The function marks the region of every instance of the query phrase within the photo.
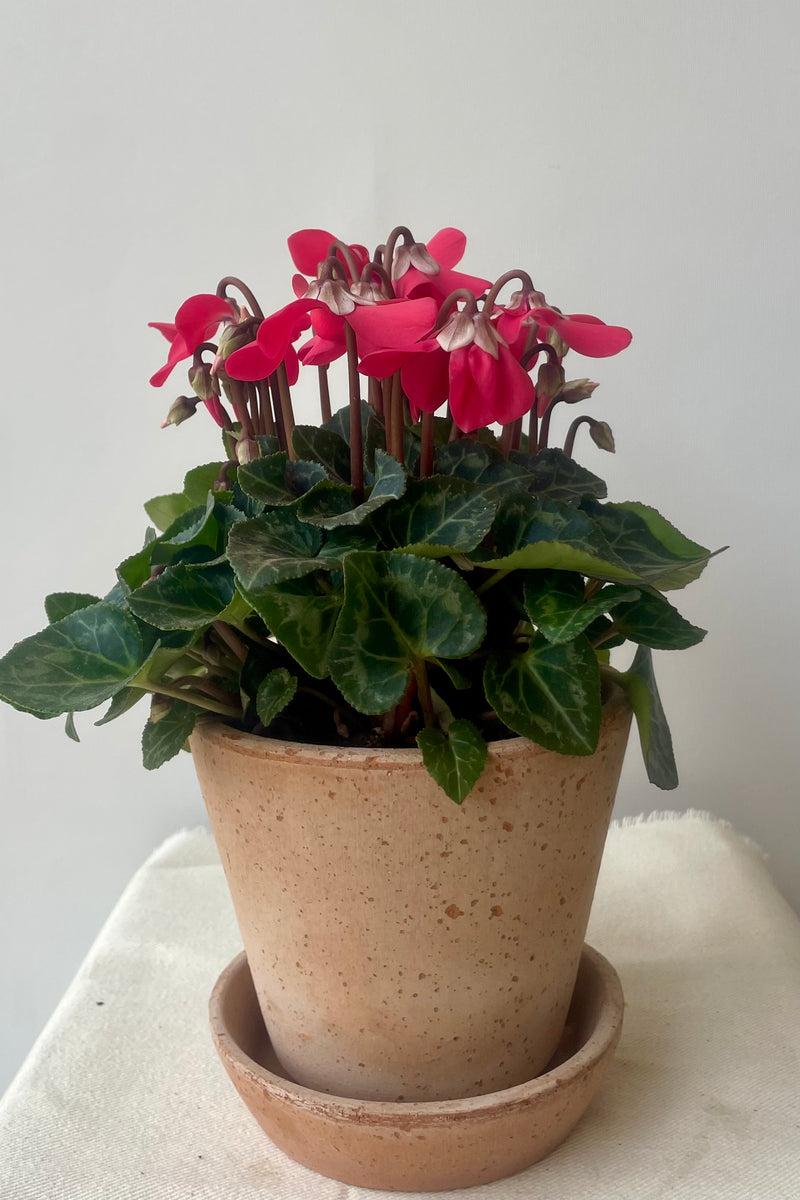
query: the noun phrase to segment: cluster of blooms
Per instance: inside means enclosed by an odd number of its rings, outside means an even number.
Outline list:
[[[561,361],[568,348],[591,358],[616,354],[630,343],[629,331],[584,314],[565,314],[548,304],[524,271],[507,272],[494,282],[456,270],[467,244],[464,234],[453,228],[442,229],[425,244],[415,242],[409,231],[401,227],[371,257],[365,246],[345,244],[324,230],[303,230],[289,237],[289,250],[298,272],[292,282],[296,298],[271,315],[264,316],[247,288],[234,279],[223,280],[216,295],[194,295],[180,307],[172,323],[152,323],[171,342],[167,362],[150,380],[160,387],[178,362],[194,356],[190,379],[198,400],[178,400],[165,423],[179,423],[202,399],[219,425],[233,427],[220,398],[219,377],[245,386],[256,384],[290,387],[297,380],[301,364],[324,368],[348,352],[357,359],[359,373],[379,381],[397,378],[414,420],[437,411],[447,402],[454,425],[465,434],[496,422],[507,427],[530,413],[541,419],[564,379]],[[231,283],[240,287],[254,312],[226,296]],[[515,280],[518,286],[506,304],[497,303],[500,290]],[[206,365],[200,356],[205,349],[214,351],[214,361]],[[218,346],[208,342],[224,326]],[[312,335],[297,348],[295,344],[310,328]],[[539,362],[537,382],[530,373]]]

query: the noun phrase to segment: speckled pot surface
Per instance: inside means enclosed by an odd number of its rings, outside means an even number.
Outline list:
[[[512,1088],[487,1095],[447,1101],[396,1103],[347,1099],[311,1090],[288,1081],[275,1057],[258,1006],[245,954],[241,954],[222,972],[210,999],[210,1022],[215,1045],[228,1074],[248,1108],[272,1141],[293,1159],[320,1173],[360,1187],[407,1192],[447,1190],[477,1186],[514,1174],[542,1159],[560,1144],[579,1121],[597,1091],[620,1036],[624,1007],[621,985],[612,965],[587,945],[583,952],[565,1030],[555,1055],[544,1074]]]
[[[263,1016],[277,1057],[291,1079],[321,1092],[367,1100],[426,1101],[485,1094],[520,1084],[544,1069],[560,1040],[572,994],[630,722],[630,711],[619,695],[605,706],[599,749],[592,757],[562,757],[520,738],[492,744],[486,772],[461,808],[430,781],[417,750],[372,750],[309,746],[256,737],[210,721],[196,726],[190,745],[235,908]]]

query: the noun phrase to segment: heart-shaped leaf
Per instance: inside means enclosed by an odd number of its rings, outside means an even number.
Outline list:
[[[626,601],[634,600],[640,595],[639,590],[613,584],[603,588],[589,600],[585,600],[585,584],[581,574],[562,571],[531,571],[526,574],[524,582],[524,602],[530,620],[551,643],[563,643],[571,641],[579,634],[584,632],[596,619]]]
[[[91,709],[116,693],[136,675],[144,658],[143,642],[134,618],[115,605],[102,601],[71,614],[50,625],[43,631],[18,643],[0,661],[0,697],[21,710],[48,716]]]
[[[616,559],[620,561],[640,579],[663,591],[682,587],[700,575],[712,553],[686,538],[655,511],[639,504],[601,504],[592,500],[584,500],[581,505],[582,510],[590,517],[609,545]]]
[[[425,660],[463,657],[478,647],[485,633],[486,619],[483,608],[461,576],[438,562],[395,552],[349,554],[344,561],[345,600],[330,650],[330,670],[332,678],[350,704],[363,713],[382,713],[397,703],[405,692],[412,669]]]
[[[488,751],[485,741],[476,727],[468,720],[456,719],[449,726],[446,732],[434,728],[422,729],[417,736],[417,744],[422,754],[423,762],[430,775],[452,800],[460,805],[482,775],[488,756]]]
[[[214,621],[233,600],[235,589],[233,573],[227,563],[197,566],[179,563],[165,569],[161,574],[132,593],[128,599],[128,606],[135,615],[160,630],[198,630]]]
[[[74,612],[100,602],[100,597],[82,593],[60,592],[50,594],[45,598],[44,605],[49,624],[52,624]]]
[[[200,714],[201,710],[181,700],[173,699],[169,711],[156,722],[148,721],[143,731],[142,742],[143,763],[145,768],[149,770],[156,769],[178,754],[188,739]]]
[[[297,686],[297,678],[284,668],[278,668],[269,672],[260,683],[256,697],[256,709],[259,719],[265,728],[269,727],[272,722],[289,703],[295,694]]]
[[[337,570],[325,575],[320,572],[295,579],[288,579],[254,593],[245,593],[245,597],[278,640],[307,673],[316,678],[323,678],[328,674],[329,647],[343,599],[341,575]]]
[[[434,476],[421,480],[410,480],[403,498],[384,507],[376,519],[383,539],[388,544],[425,557],[442,557],[455,552],[469,552],[481,543],[491,527],[496,509],[481,493],[477,485],[455,477]]]
[[[614,614],[614,624],[619,633],[625,638],[636,643],[656,649],[674,650],[687,648],[697,644],[705,637],[706,631],[689,623],[666,598],[655,592],[642,592],[637,599],[619,605]]]
[[[569,643],[554,646],[541,636],[537,636],[525,652],[489,658],[484,673],[485,695],[500,719],[508,728],[551,750],[564,754],[585,755],[593,753],[598,743],[601,715],[600,673],[597,659],[587,639],[581,635]]]

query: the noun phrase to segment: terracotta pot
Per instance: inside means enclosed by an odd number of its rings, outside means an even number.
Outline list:
[[[274,1050],[287,1075],[304,1086],[339,1096],[373,1100],[438,1100],[484,1094],[522,1084],[544,1069],[559,1042],[571,998],[630,723],[630,712],[620,694],[605,706],[599,748],[592,757],[562,757],[520,738],[493,743],[482,780],[459,808],[429,778],[417,750],[372,750],[312,746],[257,737],[214,722],[198,724],[190,742],[195,764],[233,900],[259,1002]]]

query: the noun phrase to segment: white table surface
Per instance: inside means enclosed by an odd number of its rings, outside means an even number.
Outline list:
[[[600,1094],[572,1136],[548,1159],[510,1180],[446,1195],[492,1200],[793,1200],[800,1196],[798,919],[773,886],[761,854],[727,827],[698,813],[611,828],[589,931],[589,941],[616,964],[628,1001],[622,1042]],[[0,1199],[5,1200],[352,1200],[391,1196],[330,1181],[294,1164],[270,1143],[241,1103],[214,1054],[207,1028],[206,999],[220,970],[241,946],[216,850],[207,832],[196,830],[171,837],[137,873],[0,1106]]]

